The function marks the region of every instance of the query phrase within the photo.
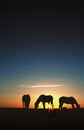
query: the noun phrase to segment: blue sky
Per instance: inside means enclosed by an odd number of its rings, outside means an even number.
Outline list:
[[[83,13],[83,8],[77,7],[72,8],[72,4],[71,4],[67,6],[60,4],[58,4],[60,8],[54,6],[50,6],[51,8],[44,6],[30,6],[28,9],[27,6],[18,6],[18,2],[17,4],[4,6],[2,3],[1,8],[1,14],[0,12],[1,18],[0,24],[1,28],[0,33],[1,36],[0,43],[0,93],[2,97],[6,94],[4,93],[9,93],[9,95],[14,92],[19,94],[18,87],[19,86],[26,84],[31,84],[35,85],[42,84],[67,84],[72,88],[75,90],[79,91],[78,96],[80,95],[82,101],[81,102],[83,101],[84,83],[84,30],[83,20],[84,22]],[[25,94],[25,90],[24,88],[24,92]]]
[[[17,50],[17,46],[11,48],[11,45],[5,48],[4,46],[3,49],[1,60],[1,78],[4,83],[5,79],[7,81],[15,81],[26,80],[31,77],[31,79],[37,80],[42,79],[42,80],[49,77],[50,78],[60,78],[69,80],[75,82],[79,82],[83,83],[83,74],[84,74],[83,70],[84,62],[83,56],[84,47],[83,49],[83,44],[79,44],[79,46],[77,42],[77,45],[71,43],[71,44],[57,43],[52,44],[54,43],[48,44],[44,43],[34,44],[33,42],[33,46],[28,47],[26,44],[25,49],[24,51],[24,43],[22,48],[19,47]]]

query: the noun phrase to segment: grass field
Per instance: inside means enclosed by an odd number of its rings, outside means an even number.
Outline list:
[[[3,128],[12,128],[10,129],[17,128],[24,128],[28,129],[33,128],[39,128],[43,129],[45,128],[60,129],[58,130],[65,128],[69,129],[72,128],[80,128],[80,129],[84,127],[84,110],[83,108],[77,109],[65,109],[61,110],[55,109],[53,111],[49,111],[46,109],[47,110],[39,109],[35,110],[35,109],[16,108],[0,108],[0,127]]]

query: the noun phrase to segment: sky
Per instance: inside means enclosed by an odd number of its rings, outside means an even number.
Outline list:
[[[34,108],[34,104],[39,95],[44,94],[52,95],[54,98],[54,108],[58,108],[59,104],[59,97],[64,96],[74,96],[77,100],[81,107],[84,107],[84,101],[83,103],[84,95],[84,17],[83,13],[84,13],[82,4],[76,3],[75,5],[72,3],[47,3],[37,2],[19,3],[15,1],[9,2],[2,2],[1,0],[0,5],[0,107],[18,107],[22,108],[22,95],[26,94],[30,94],[31,97],[30,108]],[[39,104],[39,107],[42,108],[42,104]]]

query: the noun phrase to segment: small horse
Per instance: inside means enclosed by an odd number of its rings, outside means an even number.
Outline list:
[[[74,103],[76,106],[76,108],[80,108],[80,106],[74,97],[70,96],[72,97],[67,97],[63,96],[59,98],[59,109],[62,109],[62,107],[64,103],[69,104],[73,105],[72,106],[72,108],[75,108]]]
[[[25,95],[22,96],[22,101],[23,105],[25,108],[29,108],[30,100],[31,99],[29,94]]]
[[[44,110],[45,109],[45,105],[46,101],[48,104],[51,103],[53,109],[53,97],[50,95],[45,95],[43,94],[39,96],[35,103],[35,108],[36,110],[40,102],[42,102],[43,106]]]

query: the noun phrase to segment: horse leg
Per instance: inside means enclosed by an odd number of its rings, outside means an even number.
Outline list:
[[[43,103],[43,107],[45,110],[45,103]]]
[[[72,109],[74,109],[74,104],[72,104]]]
[[[60,102],[59,105],[59,109],[61,110],[63,105],[64,104]]]

